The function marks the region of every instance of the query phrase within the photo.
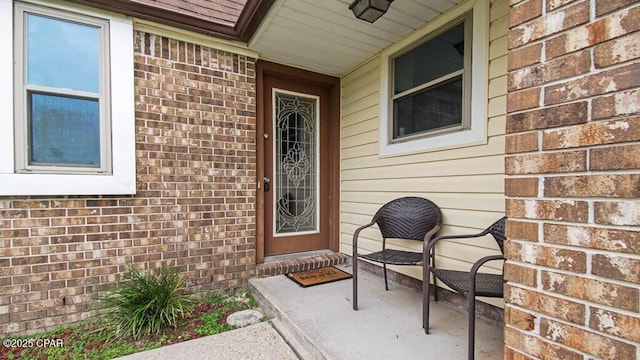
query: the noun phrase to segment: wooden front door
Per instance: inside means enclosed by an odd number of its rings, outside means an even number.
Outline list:
[[[263,218],[263,256],[269,256],[325,249],[337,250],[332,231],[332,217],[336,211],[336,197],[333,190],[337,185],[335,168],[332,163],[338,149],[332,137],[336,123],[334,106],[338,105],[332,97],[333,88],[306,77],[297,77],[290,74],[266,71],[261,75],[261,100],[262,139],[258,143],[262,156],[262,180],[258,190],[263,200],[262,212]]]

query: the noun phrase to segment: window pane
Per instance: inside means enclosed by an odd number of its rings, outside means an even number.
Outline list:
[[[100,167],[100,134],[99,105],[98,100],[67,97],[36,93],[29,93],[29,140],[30,144],[29,159],[29,164],[55,164],[71,166],[78,165]]]
[[[447,82],[428,88],[421,92],[410,95],[394,101],[394,121],[393,138],[397,138],[408,135],[420,132],[439,129],[462,124],[462,76],[459,76]]]
[[[318,99],[277,92],[275,96],[275,112],[274,116],[276,141],[275,186],[275,234],[289,234],[306,231],[317,231],[317,216],[318,203],[317,192],[318,177],[317,170],[318,155],[317,150],[317,115]]]
[[[27,18],[26,60],[27,64],[27,80],[28,84],[70,89],[98,93],[99,89],[100,28],[28,13]]]
[[[458,25],[394,60],[394,95],[434,80],[451,73],[462,69],[464,62],[464,25],[466,24],[462,23]]]

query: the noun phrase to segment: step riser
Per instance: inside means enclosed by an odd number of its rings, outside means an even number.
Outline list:
[[[256,276],[261,277],[273,276],[302,271],[315,269],[330,266],[345,264],[347,261],[347,256],[343,254],[333,253],[329,253],[325,254],[300,257],[274,261],[269,261],[262,264],[258,264],[256,268]]]
[[[282,310],[279,309],[264,296],[250,281],[249,284],[250,290],[254,298],[258,303],[269,319],[270,323],[301,360],[329,360],[323,354],[321,350],[309,339],[303,335],[303,331],[299,329],[284,315]]]

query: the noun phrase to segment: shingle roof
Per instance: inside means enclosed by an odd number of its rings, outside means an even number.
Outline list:
[[[94,6],[144,19],[151,20],[227,39],[246,41],[251,37],[275,0],[69,0],[77,3]]]
[[[134,2],[162,8],[216,23],[234,27],[248,0],[131,0]]]

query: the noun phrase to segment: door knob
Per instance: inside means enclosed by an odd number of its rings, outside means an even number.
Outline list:
[[[264,191],[269,191],[270,187],[270,179],[268,177],[264,177],[263,180],[264,187]]]

